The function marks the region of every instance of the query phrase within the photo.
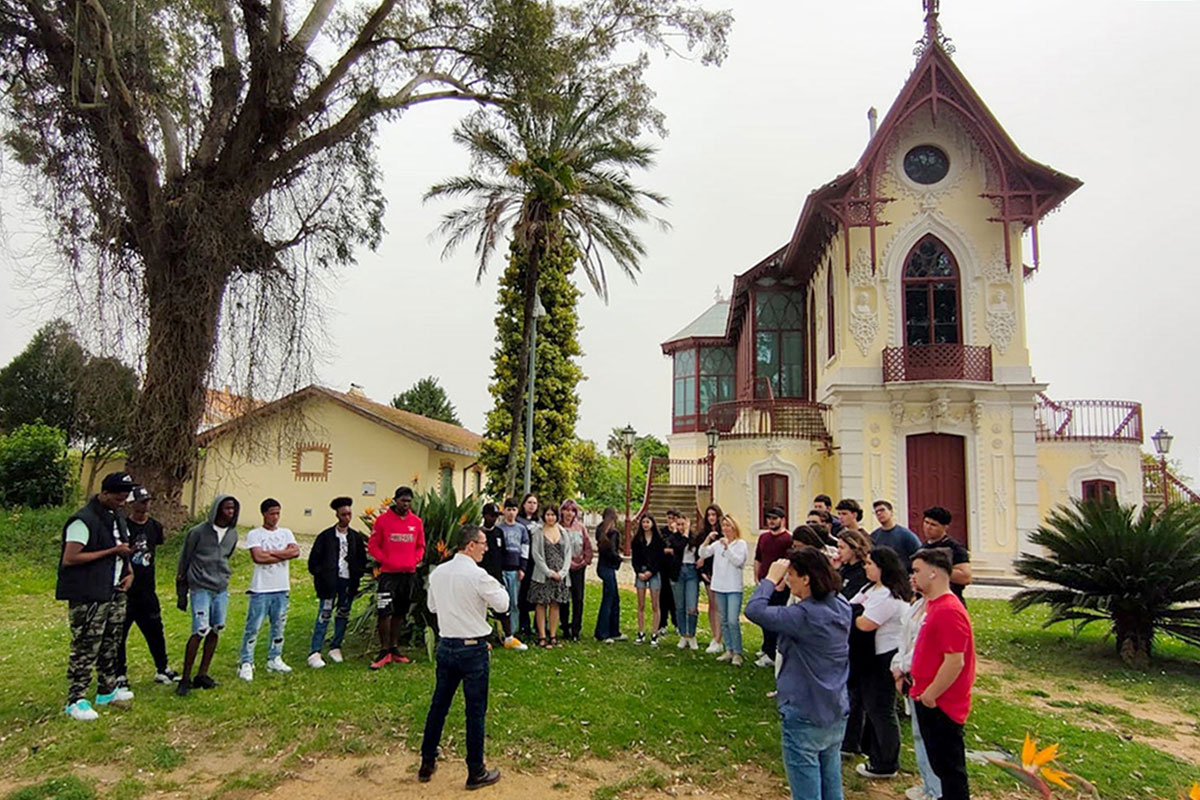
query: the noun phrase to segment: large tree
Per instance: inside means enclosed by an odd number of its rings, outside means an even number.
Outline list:
[[[545,262],[564,245],[573,249],[591,286],[602,298],[607,299],[606,255],[630,278],[634,279],[646,250],[633,224],[651,220],[647,204],[665,205],[666,198],[632,182],[630,172],[652,166],[654,149],[630,138],[630,122],[647,112],[638,103],[603,86],[575,83],[563,87],[549,106],[522,103],[473,114],[455,133],[472,155],[473,172],[432,187],[426,198],[468,198],[468,204],[445,214],[440,230],[447,236],[446,252],[473,238],[478,262],[477,278],[481,278],[499,242],[511,238],[511,252],[522,270],[520,331],[521,347],[518,357],[502,364],[515,375],[511,391],[495,399],[511,410],[506,449],[505,494],[514,493],[519,460],[533,316]]]
[[[165,500],[178,502],[182,484],[193,468],[206,382],[217,369],[228,373],[241,393],[267,397],[298,384],[312,358],[316,287],[323,269],[352,263],[356,248],[381,241],[383,205],[373,147],[377,125],[438,99],[501,103],[552,84],[569,66],[591,82],[612,85],[646,109],[651,96],[644,79],[649,49],[697,48],[706,61],[722,57],[730,15],[699,10],[692,0],[583,0],[561,10],[537,0],[430,0],[366,2],[247,0],[0,0],[0,102],[8,119],[3,139],[27,172],[32,200],[45,211],[92,315],[89,330],[122,330],[144,350],[144,380],[129,466]]]
[[[461,426],[461,422],[457,417],[454,405],[450,401],[445,390],[433,375],[421,379],[411,387],[393,398],[391,404],[395,408],[452,424]]]
[[[7,432],[25,424],[43,422],[58,429],[70,440],[74,438],[76,429],[76,386],[88,355],[69,324],[62,320],[54,320],[39,329],[24,350],[0,371],[0,431]]]

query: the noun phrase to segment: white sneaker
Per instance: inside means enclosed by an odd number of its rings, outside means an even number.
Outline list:
[[[527,651],[529,647],[514,636],[509,636],[504,641],[503,645],[505,649],[520,651]]]
[[[252,663],[248,662],[244,662],[238,667],[237,677],[242,680],[249,682],[253,680],[254,674],[254,668]]]
[[[659,646],[659,635],[652,635],[650,641],[650,646],[656,648]]]
[[[616,640],[614,638],[610,637],[602,640],[601,639],[602,643],[609,644],[614,644]]]
[[[325,667],[326,664],[319,652],[312,652],[307,658],[307,665],[311,668],[317,669]]]
[[[115,702],[127,702],[134,699],[134,695],[132,691],[126,688],[120,687],[115,687],[110,693],[104,694],[96,694],[96,706],[105,706]]]
[[[86,699],[81,699],[65,707],[65,713],[73,719],[79,721],[93,721],[97,719],[99,715]]]
[[[269,672],[288,673],[292,672],[292,668],[282,661],[281,657],[278,656],[268,661],[266,667]]]
[[[121,702],[126,702],[134,699],[134,694],[132,690],[126,687],[118,687],[115,691],[115,700]]]
[[[754,663],[754,665],[761,668],[770,667],[774,665],[774,660],[765,654],[757,659]]]
[[[706,649],[705,653],[713,654],[720,653],[724,651],[723,643],[713,640]]]
[[[677,645],[677,649],[686,649],[688,645],[688,637],[680,637]]]
[[[689,637],[688,646],[690,650],[694,651],[698,651],[699,649],[698,643],[696,638],[697,637],[693,636]]]
[[[930,800],[929,795],[927,794],[923,785],[919,785],[908,788],[905,792],[905,797],[909,800]]]
[[[344,659],[342,652],[340,648],[336,648],[329,651],[329,658],[332,662],[337,663],[343,663]]]
[[[743,662],[742,656],[739,654],[734,654],[731,660],[731,664],[736,667],[742,666]]]
[[[734,654],[730,651],[724,651],[715,659],[720,662],[726,662],[730,661],[734,658]]]

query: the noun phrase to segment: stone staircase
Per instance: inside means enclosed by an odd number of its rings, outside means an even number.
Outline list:
[[[675,485],[663,483],[657,483],[649,485],[649,493],[637,514],[648,513],[653,516],[657,523],[661,526],[665,525],[667,509],[674,509],[684,514],[692,514],[694,524],[704,506],[708,504],[708,489],[685,485]]]

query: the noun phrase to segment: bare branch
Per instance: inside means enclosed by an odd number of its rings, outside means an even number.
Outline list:
[[[268,18],[267,46],[270,51],[278,51],[282,40],[282,34],[284,15],[283,0],[271,0]]]
[[[225,68],[235,67],[239,62],[237,51],[234,23],[228,0],[217,0],[217,21]]]
[[[167,181],[179,178],[183,172],[183,166],[179,138],[178,128],[173,116],[160,99],[155,105],[155,113],[162,134],[165,159],[166,163],[166,177]]]
[[[288,44],[291,49],[299,53],[307,52],[337,3],[337,0],[316,0],[297,33],[291,39]]]
[[[204,168],[213,162],[233,116],[242,87],[241,64],[238,58],[234,22],[228,0],[217,0],[217,23],[223,56],[223,65],[213,70],[210,79],[212,99],[208,119],[202,131],[195,155],[195,163]]]

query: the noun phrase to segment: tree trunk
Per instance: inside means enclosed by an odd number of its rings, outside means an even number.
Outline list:
[[[1149,624],[1138,615],[1118,613],[1113,617],[1117,651],[1124,664],[1134,669],[1145,670],[1149,668],[1153,635],[1153,626]]]
[[[515,395],[511,402],[512,411],[511,415],[512,421],[509,438],[508,457],[504,482],[506,496],[515,496],[517,472],[519,468],[517,442],[521,440],[526,405],[525,398],[528,387],[529,372],[528,367],[530,352],[534,309],[536,303],[541,246],[540,242],[535,241],[531,247],[527,259],[525,274],[522,342],[518,362]],[[532,442],[524,442],[525,448],[532,448]]]
[[[137,481],[151,489],[157,500],[157,515],[169,527],[182,523],[187,511],[181,500],[183,484],[194,472],[197,451],[196,434],[204,410],[206,383],[215,349],[217,325],[228,274],[226,265],[209,261],[163,260],[146,262],[145,289],[149,318],[145,379],[133,427],[128,469]],[[219,235],[215,232],[191,230],[190,236]]]

